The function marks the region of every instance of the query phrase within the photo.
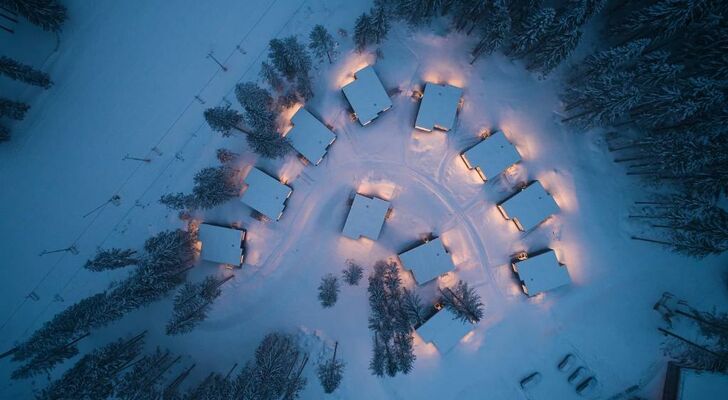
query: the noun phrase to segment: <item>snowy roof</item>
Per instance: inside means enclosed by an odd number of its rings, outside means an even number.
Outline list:
[[[343,229],[344,235],[353,239],[359,239],[362,235],[373,240],[377,240],[383,225],[385,218],[390,206],[389,202],[378,198],[365,196],[357,193],[354,200]]]
[[[549,250],[546,252],[517,262],[513,264],[513,268],[523,283],[524,290],[529,296],[533,296],[539,293],[560,287],[571,282],[568,272],[565,266],[559,263],[553,250]]]
[[[426,84],[422,100],[419,109],[415,125],[416,128],[427,131],[431,131],[435,128],[446,131],[449,131],[454,125],[457,110],[462,94],[462,89],[452,86],[444,84],[428,83]]]
[[[422,283],[427,282],[455,268],[450,255],[445,248],[440,238],[438,237],[403,253],[398,255],[404,267],[411,270],[418,283]]]
[[[318,165],[326,153],[328,148],[336,139],[336,135],[332,132],[322,123],[302,106],[294,115],[291,119],[293,126],[286,135],[295,149],[312,164]]]
[[[342,88],[344,94],[351,105],[359,121],[362,125],[366,125],[377,117],[381,112],[385,111],[391,107],[392,103],[372,66],[368,66],[355,73],[355,80]]]
[[[245,180],[248,186],[241,199],[243,203],[251,207],[262,214],[273,220],[278,220],[285,208],[285,202],[292,192],[291,188],[276,179],[256,168],[252,168]]]
[[[217,263],[238,266],[242,264],[244,255],[243,244],[246,234],[246,230],[230,228],[202,223],[199,227],[198,236],[202,244],[201,258],[205,260]]]
[[[506,218],[513,219],[519,229],[523,231],[527,231],[533,228],[542,222],[551,215],[559,211],[558,206],[552,197],[543,187],[539,181],[534,181],[526,187],[509,198],[499,205]]]
[[[442,309],[417,328],[417,332],[424,341],[435,345],[440,352],[447,352],[458,343],[467,334],[475,327],[472,323],[454,319],[454,315],[445,309]]]
[[[484,180],[495,177],[507,168],[520,160],[520,156],[516,149],[507,139],[501,131],[497,131],[468,150],[463,153],[462,157],[468,167],[472,169],[476,169]]]
[[[677,399],[682,400],[697,400],[714,398],[719,393],[728,393],[728,375],[716,372],[703,371],[687,368],[680,368],[680,379]]]

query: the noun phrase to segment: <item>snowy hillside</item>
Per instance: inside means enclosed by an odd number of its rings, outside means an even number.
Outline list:
[[[50,73],[55,84],[48,90],[26,87],[14,81],[0,80],[1,93],[32,104],[24,120],[12,124],[12,139],[0,145],[0,227],[5,237],[0,247],[0,353],[21,344],[58,313],[82,299],[111,288],[136,266],[94,273],[83,266],[101,248],[142,248],[149,237],[167,229],[189,229],[203,222],[245,228],[245,262],[239,270],[196,258],[186,280],[233,276],[202,322],[186,335],[168,335],[164,328],[172,313],[175,290],[99,328],[77,343],[81,354],[32,379],[10,379],[19,363],[0,358],[0,398],[31,398],[70,368],[82,355],[121,337],[128,339],[146,329],[145,352],[160,347],[182,356],[170,378],[195,365],[181,389],[197,384],[212,372],[223,374],[253,358],[257,345],[271,332],[291,333],[310,358],[301,375],[308,379],[300,399],[610,399],[636,384],[643,398],[660,399],[669,357],[664,354],[661,316],[652,307],[665,291],[701,310],[727,310],[726,253],[696,259],[632,238],[648,229],[629,218],[636,201],[646,201],[645,182],[628,175],[608,147],[606,128],[578,129],[561,122],[565,114],[561,96],[567,81],[567,62],[544,78],[499,50],[470,63],[478,38],[452,28],[450,17],[439,16],[417,27],[393,19],[386,39],[359,52],[353,40],[355,20],[373,6],[368,0],[290,0],[131,2],[65,0],[69,15],[56,49],[55,35],[21,21],[15,34],[0,36],[0,54],[23,60]],[[473,287],[484,305],[482,319],[451,348],[439,348],[414,332],[415,367],[407,374],[379,378],[371,373],[372,341],[368,280],[378,260],[400,263],[398,256],[429,235],[441,237],[456,269],[428,282],[417,282],[402,269],[403,286],[416,291],[426,303],[436,299],[438,291],[461,280]],[[324,25],[337,43],[334,60],[313,57],[311,100],[282,109],[275,124],[285,133],[296,110],[303,106],[337,135],[320,164],[304,163],[294,151],[276,160],[256,155],[241,131],[226,137],[212,130],[202,115],[207,108],[223,105],[239,110],[235,84],[250,81],[268,85],[258,76],[271,39],[295,36],[305,44],[316,24]],[[220,164],[215,152],[222,147],[240,155],[230,163],[244,198],[246,177],[254,166],[293,189],[279,220],[261,218],[237,196],[211,209],[190,210],[186,217],[158,202],[164,194],[191,191],[196,172]],[[531,297],[525,294],[510,263],[517,252],[531,253],[553,248],[572,283]],[[522,232],[495,207],[532,180],[538,180],[554,199],[559,211],[531,231]],[[393,105],[365,127],[355,121],[341,87],[354,80],[354,72],[372,64]],[[452,130],[425,132],[414,127],[425,82],[445,83],[462,89],[462,102]],[[517,148],[521,162],[485,182],[460,155],[496,130]],[[388,200],[391,209],[376,240],[346,238],[342,232],[355,192]],[[591,391],[580,396],[556,366],[568,353],[597,380]],[[330,356],[336,342],[336,354],[345,364],[342,383],[331,395],[323,392],[315,368]],[[338,301],[322,308],[317,289],[327,273],[339,277]],[[593,52],[602,17],[586,24],[574,60]],[[352,287],[340,275],[349,261],[364,267],[362,281]],[[522,389],[520,381],[534,371],[541,374],[539,383]]]

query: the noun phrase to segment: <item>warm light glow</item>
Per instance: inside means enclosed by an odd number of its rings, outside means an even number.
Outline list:
[[[362,180],[356,189],[357,193],[370,197],[375,196],[383,200],[390,201],[393,197],[395,190],[397,187],[395,183],[391,181],[381,180]]]
[[[558,173],[552,170],[541,173],[537,178],[545,189],[550,193],[562,212],[571,213],[578,211],[578,200],[576,196],[573,177],[564,173]]]
[[[429,342],[425,342],[423,338],[419,334],[415,333],[413,336],[413,342],[415,354],[417,358],[421,358],[425,359],[430,358],[434,358],[439,356],[439,352],[437,348],[434,344]]]
[[[466,344],[472,342],[475,336],[475,330],[472,330],[469,332],[464,336],[460,339],[460,343]]]
[[[282,132],[283,137],[287,135],[293,127],[291,120],[294,115],[303,107],[303,103],[297,103],[292,106],[288,108],[283,109],[279,114],[277,123],[279,131]]]
[[[303,163],[299,162],[297,157],[293,156],[294,157],[288,157],[278,172],[279,179],[283,184],[287,185],[294,180],[302,173],[305,166]]]
[[[439,84],[446,84],[460,88],[464,88],[466,85],[466,80],[463,74],[461,65],[451,64],[444,60],[442,60],[430,65],[426,66],[423,75],[424,81]]]
[[[352,51],[345,57],[343,57],[341,61],[337,62],[334,68],[333,75],[335,77],[333,89],[339,89],[354,81],[356,72],[366,67],[375,63],[376,59],[376,55],[373,53],[360,53]]]

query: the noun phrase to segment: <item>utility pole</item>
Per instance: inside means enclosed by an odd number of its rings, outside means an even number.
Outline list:
[[[121,196],[115,194],[108,200],[95,208],[83,216],[82,218],[85,218],[91,214],[99,210],[109,203],[112,203],[117,206],[120,205]]]
[[[133,157],[128,154],[126,154],[122,160],[131,160],[143,162],[148,163],[150,163],[152,159],[146,158]]]
[[[214,55],[212,51],[210,51],[207,56],[207,58],[212,59],[223,71],[227,71],[229,69],[223,65]]]

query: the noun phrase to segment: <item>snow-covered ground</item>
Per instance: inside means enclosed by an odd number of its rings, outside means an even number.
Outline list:
[[[99,246],[139,247],[145,238],[159,230],[183,226],[175,214],[156,202],[163,193],[189,190],[195,171],[216,163],[214,150],[224,146],[243,155],[237,165],[245,171],[254,164],[288,182],[294,191],[280,222],[260,222],[250,217],[250,210],[236,199],[198,218],[219,223],[240,222],[248,231],[246,264],[224,288],[209,319],[187,336],[165,337],[163,325],[172,308],[169,299],[139,310],[84,340],[82,351],[143,328],[149,330],[148,347],[163,345],[196,361],[195,380],[248,359],[260,339],[270,330],[305,330],[327,341],[339,341],[339,353],[347,364],[342,385],[331,397],[346,399],[423,398],[566,399],[579,397],[554,367],[563,355],[573,352],[600,382],[592,398],[606,398],[635,384],[646,384],[646,394],[658,399],[665,367],[653,304],[665,290],[703,309],[727,302],[720,274],[726,258],[713,257],[698,262],[628,238],[635,229],[625,218],[632,200],[639,199],[639,183],[628,180],[607,152],[599,132],[573,133],[557,123],[559,75],[540,81],[504,56],[494,55],[469,66],[469,38],[447,33],[443,20],[422,31],[396,25],[382,48],[383,59],[352,52],[352,39],[336,34],[341,53],[335,65],[317,65],[315,97],[305,107],[333,127],[338,137],[320,166],[304,166],[293,156],[277,161],[258,160],[248,152],[243,137],[223,138],[209,131],[201,111],[226,99],[236,104],[232,91],[236,82],[256,79],[269,39],[295,34],[305,41],[313,24],[322,23],[334,34],[340,27],[351,32],[355,17],[370,6],[367,1],[293,0],[220,1],[213,5],[196,2],[68,2],[71,17],[58,50],[44,62],[57,84],[47,92],[20,92],[34,105],[25,121],[15,126],[14,140],[0,147],[0,226],[4,235],[0,273],[0,351],[10,347],[68,305],[102,289],[125,272],[91,273],[81,267]],[[477,286],[486,306],[486,317],[465,341],[444,355],[417,340],[415,369],[410,375],[379,379],[368,372],[371,342],[365,280],[357,287],[344,286],[335,307],[323,310],[315,295],[321,277],[330,272],[338,274],[350,258],[370,269],[374,261],[392,257],[429,231],[441,235],[453,254],[457,277]],[[562,212],[525,237],[501,217],[494,205],[520,181],[538,178],[554,195]],[[522,294],[507,264],[512,252],[554,246],[573,279],[572,285],[529,299]],[[401,89],[393,99],[394,107],[365,128],[350,120],[340,88],[357,68],[372,62],[387,89]],[[464,88],[464,102],[454,131],[425,133],[413,130],[417,104],[408,93],[426,81],[444,81]],[[476,142],[482,129],[502,129],[524,157],[514,174],[484,183],[460,161],[459,153]],[[355,190],[391,200],[393,211],[377,242],[349,240],[340,234],[348,211],[347,200]],[[25,398],[46,380],[11,382],[7,376],[16,365],[2,359],[0,398]],[[14,55],[33,52],[30,41],[44,35],[29,35],[9,43]],[[540,371],[544,378],[534,389],[524,393],[517,383],[532,371]],[[324,396],[311,368],[303,399]],[[189,278],[230,271],[201,262]],[[116,194],[121,195],[121,205],[109,204],[88,216],[83,215]],[[73,246],[79,251],[38,256],[39,252]],[[223,72],[206,56],[211,50],[229,69]],[[126,155],[152,160],[148,163],[123,159]],[[312,342],[311,352],[317,353],[322,345]]]

